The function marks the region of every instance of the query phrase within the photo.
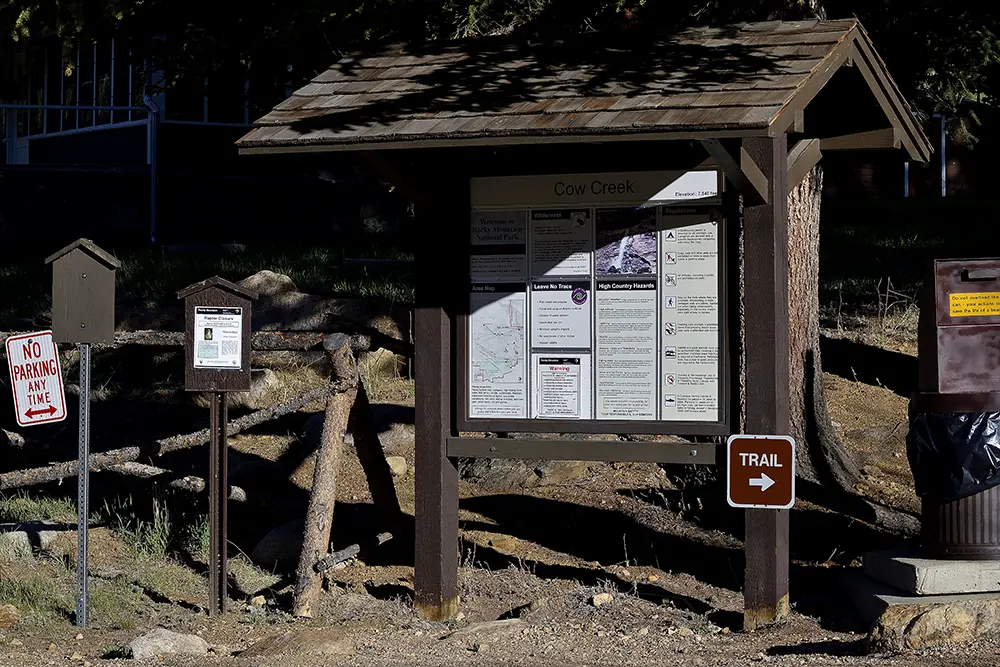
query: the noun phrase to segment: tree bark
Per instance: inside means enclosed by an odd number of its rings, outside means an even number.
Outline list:
[[[822,167],[818,165],[790,191],[788,198],[789,244],[788,256],[789,278],[790,418],[792,435],[798,444],[796,465],[798,475],[809,482],[833,487],[844,493],[852,493],[860,475],[856,466],[836,436],[826,404],[820,355],[819,304],[819,254],[820,214],[823,179]]]
[[[359,384],[356,362],[347,336],[332,335],[324,343],[332,372],[328,399],[320,447],[317,453],[312,489],[306,515],[303,545],[296,574],[293,609],[293,616],[313,617],[314,606],[322,588],[322,576],[315,568],[316,564],[328,554],[337,488],[337,478],[344,438],[352,408],[355,402]]]

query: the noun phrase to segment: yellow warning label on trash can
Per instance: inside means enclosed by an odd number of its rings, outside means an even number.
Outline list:
[[[950,317],[974,316],[989,316],[1000,315],[1000,292],[973,292],[969,293],[950,293]]]

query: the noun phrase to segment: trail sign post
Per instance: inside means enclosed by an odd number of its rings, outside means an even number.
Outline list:
[[[79,388],[78,463],[78,535],[76,623],[79,627],[86,627],[88,620],[88,561],[90,390],[91,343],[111,343],[114,337],[115,273],[120,264],[117,259],[87,239],[79,239],[47,258],[45,263],[53,266],[52,309],[52,329],[55,342],[78,344],[80,377]]]
[[[250,351],[251,317],[251,300],[256,299],[255,293],[220,277],[213,277],[178,292],[178,298],[185,300],[185,391],[210,392],[211,427],[209,489],[210,544],[209,549],[209,615],[225,614],[227,603],[227,523],[228,475],[227,427],[228,415],[226,392],[249,390],[251,385]]]
[[[60,422],[66,419],[65,398],[58,352],[51,331],[44,331],[9,337],[6,341],[6,349],[13,393],[17,423],[21,427]]]
[[[795,504],[795,444],[793,438],[786,436],[733,435],[727,441],[727,501],[732,507],[754,509],[789,509]]]

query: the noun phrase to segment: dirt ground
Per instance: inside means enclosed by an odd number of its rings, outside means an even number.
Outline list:
[[[858,567],[864,551],[897,543],[900,539],[855,519],[827,511],[802,498],[792,512],[791,551],[792,616],[776,627],[753,633],[741,632],[742,514],[726,507],[720,489],[683,487],[678,471],[640,463],[593,463],[578,480],[490,490],[464,481],[461,485],[461,617],[446,625],[423,622],[411,610],[413,570],[411,546],[398,539],[380,547],[366,562],[354,561],[330,573],[319,614],[309,621],[291,619],[289,579],[268,586],[262,607],[234,591],[228,616],[209,619],[200,605],[205,588],[196,563],[163,558],[136,562],[142,573],[121,572],[128,548],[109,531],[94,540],[95,581],[120,580],[140,601],[132,618],[114,623],[95,615],[91,628],[81,631],[71,624],[68,613],[43,623],[24,623],[0,632],[0,667],[137,664],[123,655],[125,645],[155,626],[202,636],[212,648],[206,657],[168,656],[149,664],[308,667],[323,665],[723,665],[991,665],[999,647],[995,638],[898,655],[867,655],[864,628],[837,582],[846,571]],[[825,379],[832,420],[865,475],[859,491],[873,499],[913,513],[918,508],[904,451],[906,399],[886,389],[827,374]],[[232,442],[231,464],[235,472],[255,466],[276,478],[268,500],[248,506],[231,509],[235,527],[270,517],[279,505],[302,503],[312,476],[313,458],[301,450],[296,432],[276,428],[271,433],[236,436]],[[343,458],[334,531],[345,545],[372,532],[377,524],[357,456],[349,446]],[[401,504],[413,516],[412,442],[402,438],[389,453],[405,457],[412,469],[395,480]],[[27,566],[65,578],[71,590],[72,570],[38,555]],[[382,390],[407,414],[406,392]],[[607,593],[611,598],[596,606],[595,596]]]

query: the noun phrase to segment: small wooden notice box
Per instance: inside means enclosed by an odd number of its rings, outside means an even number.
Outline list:
[[[91,344],[112,342],[114,337],[115,274],[121,263],[113,256],[86,239],[79,239],[44,260],[53,267],[52,308],[52,328],[54,340],[60,343]]]
[[[257,294],[220,277],[213,277],[178,292],[178,297],[185,300],[185,390],[212,392],[249,391],[251,385],[250,356],[251,341],[251,301],[257,298]]]

